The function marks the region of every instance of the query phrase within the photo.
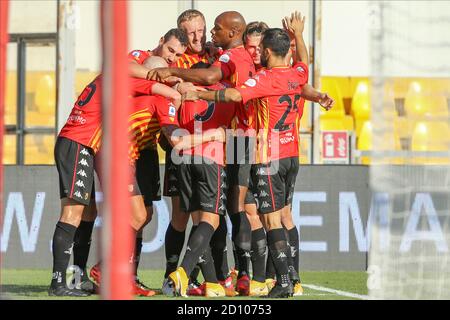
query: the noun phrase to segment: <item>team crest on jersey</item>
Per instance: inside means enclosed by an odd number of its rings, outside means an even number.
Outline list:
[[[305,71],[303,67],[299,66],[296,68],[298,72],[304,73]]]
[[[140,52],[138,51],[134,51],[131,53],[133,57],[138,58],[140,57]]]
[[[251,78],[249,79],[245,82],[246,87],[247,86],[250,87],[255,87],[257,82],[256,81],[255,79]]]
[[[227,54],[222,54],[219,59],[220,62],[227,63],[230,61],[230,56]]]

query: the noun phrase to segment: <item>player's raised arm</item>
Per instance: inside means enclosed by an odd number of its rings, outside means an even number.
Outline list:
[[[308,65],[308,52],[303,37],[303,33],[305,21],[305,17],[300,15],[302,14],[296,11],[290,15],[292,17],[285,17],[282,21],[284,29],[290,33],[294,37],[296,44],[296,55],[297,61],[301,61]]]

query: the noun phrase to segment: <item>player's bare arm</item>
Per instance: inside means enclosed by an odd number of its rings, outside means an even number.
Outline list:
[[[208,101],[212,101],[224,103],[235,102],[242,102],[242,97],[239,91],[233,88],[227,88],[227,89],[215,91],[191,92],[189,92],[183,95],[183,100],[190,101],[195,101],[201,99]]]
[[[329,96],[328,95],[327,93],[323,93],[317,90],[312,86],[308,84],[307,83],[304,87],[303,85],[301,96],[306,100],[315,102],[320,104],[323,108],[327,110],[327,111],[333,107],[334,103],[335,102],[333,98]]]
[[[149,72],[147,79],[156,81],[161,82],[170,76],[174,76],[190,82],[197,83],[203,85],[211,85],[216,83],[222,79],[222,73],[219,67],[212,66],[207,69],[193,69],[171,68],[158,68],[153,70]]]
[[[295,11],[295,12],[291,14],[291,17],[285,17],[282,21],[284,29],[295,39],[296,47],[296,55],[297,61],[301,61],[308,64],[308,54],[307,50],[306,45],[303,38],[303,34],[305,22],[305,16],[302,17],[300,12]]]
[[[207,130],[201,134],[195,134],[179,135],[175,134],[175,131],[180,128],[174,125],[166,126],[161,128],[162,133],[167,137],[169,142],[174,149],[181,150],[188,149],[207,142],[216,141],[221,142],[225,142],[226,138],[226,134],[225,129],[221,127],[214,129]]]

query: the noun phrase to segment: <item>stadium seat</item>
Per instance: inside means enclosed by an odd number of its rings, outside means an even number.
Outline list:
[[[330,78],[321,78],[321,91],[326,93],[335,100],[335,104],[331,110],[326,111],[321,108],[321,117],[332,118],[339,118],[345,116],[345,110],[342,93],[337,83],[334,79]]]
[[[11,164],[16,164],[16,140],[17,136],[15,135],[8,134],[4,136],[3,163],[4,165]]]
[[[449,117],[449,112],[447,104],[447,98],[443,95],[438,95],[430,93],[409,93],[405,100],[405,108],[407,117],[411,119],[422,120],[431,119],[429,118],[445,120]]]
[[[34,104],[36,108],[35,110],[27,110],[26,117],[26,122],[27,126],[44,126],[55,127],[56,99],[56,87],[54,79],[51,75],[45,73],[39,80],[34,97]]]
[[[344,116],[346,117],[338,118],[320,118],[320,129],[321,131],[332,130],[342,130],[353,131],[354,127],[353,124],[353,120],[351,116]]]
[[[54,164],[54,156],[53,154],[55,139],[54,135],[32,135],[30,134],[25,136],[25,147],[24,164],[36,164],[47,164],[49,165]]]
[[[78,70],[76,71],[75,80],[75,94],[77,98],[79,95],[88,84],[93,81],[100,72],[82,71]]]
[[[5,108],[4,123],[7,125],[11,125],[16,124],[17,120],[17,72],[7,72],[6,79],[6,91]]]
[[[415,126],[412,137],[411,146],[411,151],[428,151],[432,152],[443,151],[450,151],[449,145],[450,139],[449,135],[450,133],[448,122],[418,121]],[[450,164],[450,158],[446,157],[422,157],[414,157],[413,162],[417,164]]]
[[[401,145],[399,136],[395,132],[391,125],[391,130],[389,130],[389,126],[387,126],[386,130],[378,140],[378,142],[376,146],[373,145],[373,125],[371,121],[366,121],[363,125],[359,136],[357,139],[357,150],[364,151],[397,151],[401,150]],[[376,162],[378,164],[402,164],[403,162],[401,158],[385,157],[387,158],[377,157]],[[375,162],[374,160],[367,156],[363,156],[360,158],[360,162],[367,165]]]

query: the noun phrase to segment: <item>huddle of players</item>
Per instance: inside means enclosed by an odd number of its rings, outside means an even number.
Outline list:
[[[158,157],[156,149],[157,135],[161,133],[160,143],[166,150],[164,195],[172,197],[172,219],[166,234],[165,244],[167,264],[162,292],[177,295],[200,294],[212,297],[239,294],[256,296],[283,297],[302,293],[298,271],[298,232],[292,222],[290,208],[298,167],[298,126],[302,111],[304,98],[318,102],[328,109],[333,103],[332,99],[308,86],[307,52],[302,37],[304,22],[298,12],[283,20],[285,29],[268,29],[264,24],[252,23],[247,28],[243,18],[237,11],[225,12],[217,17],[211,33],[214,46],[206,44],[205,18],[198,10],[188,10],[178,17],[178,28],[168,32],[154,51],[134,51],[130,53],[130,72],[133,88],[133,110],[129,118],[130,148],[129,159],[136,178],[130,190],[132,209],[131,227],[137,236],[133,260],[135,268],[135,294],[150,296],[156,294],[140,282],[137,273],[142,242],[142,230],[152,217],[152,201],[160,199]],[[93,180],[95,169],[101,177],[99,162],[101,138],[100,75],[83,92],[77,100],[66,124],[60,133],[55,148],[55,158],[60,179],[61,215],[53,237],[53,278],[49,291],[51,295],[86,296],[96,288],[87,276],[86,267],[93,225],[96,215]],[[227,211],[232,222],[232,237],[238,274],[235,288],[230,278],[226,247],[226,225],[224,216]],[[73,248],[74,263],[82,270],[81,282],[73,290],[66,286],[65,273]],[[189,215],[194,223],[183,260],[177,269]],[[98,263],[89,274],[100,284],[100,267]],[[228,139],[226,155],[224,150],[225,128],[233,129],[232,137]],[[197,265],[201,269],[205,282],[201,287],[196,281],[198,270]],[[250,281],[249,263],[251,259],[253,276]],[[266,276],[266,247],[269,251]],[[176,133],[179,128],[185,129],[183,134]],[[276,276],[276,282],[265,280]],[[181,95],[184,101],[180,109]]]

